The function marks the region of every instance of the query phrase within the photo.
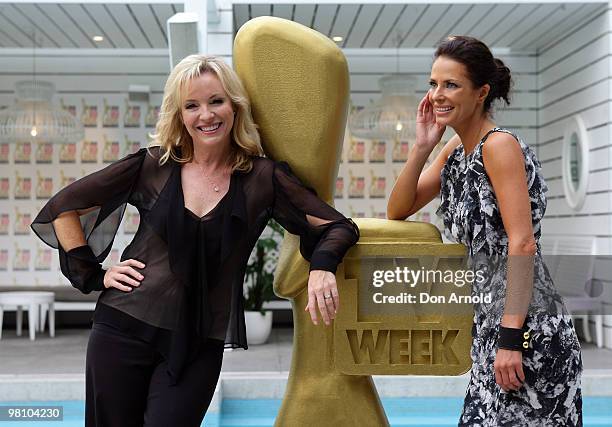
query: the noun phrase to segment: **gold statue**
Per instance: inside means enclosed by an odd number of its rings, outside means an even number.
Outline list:
[[[275,426],[350,426],[377,427],[389,425],[371,377],[371,373],[440,373],[453,376],[469,369],[470,317],[455,330],[449,331],[448,323],[440,326],[440,319],[418,312],[408,319],[398,322],[388,318],[365,318],[369,330],[376,329],[377,321],[386,328],[389,337],[399,350],[399,365],[373,369],[365,365],[353,370],[348,337],[356,329],[355,339],[363,338],[362,320],[357,312],[358,275],[363,256],[416,257],[423,255],[418,249],[434,250],[432,254],[461,256],[465,251],[458,245],[442,245],[438,230],[433,225],[376,219],[356,220],[361,230],[361,240],[346,256],[336,275],[340,297],[340,306],[337,319],[332,327],[314,326],[305,309],[307,301],[308,264],[299,253],[299,237],[285,233],[274,284],[276,294],[292,301],[294,324],[294,340],[291,369],[283,402],[276,420]],[[302,181],[316,190],[319,197],[332,205],[349,103],[349,79],[346,59],[339,48],[327,37],[295,22],[273,17],[259,17],[248,22],[239,30],[234,43],[234,67],[244,84],[251,101],[255,122],[259,125],[264,149],[269,157],[287,162]],[[446,353],[430,357],[428,367],[402,362],[405,358],[402,354],[403,336],[412,334],[420,348],[427,343],[427,332],[431,341],[451,348],[442,348]],[[420,349],[414,363],[429,360]],[[397,332],[390,331],[399,327],[404,329]],[[458,356],[455,361],[449,351]]]

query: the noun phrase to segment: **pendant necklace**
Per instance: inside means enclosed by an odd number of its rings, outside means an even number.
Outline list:
[[[212,187],[214,191],[214,192],[218,193],[220,191],[220,187],[209,177],[211,176],[205,175],[204,175],[208,181],[209,183]]]

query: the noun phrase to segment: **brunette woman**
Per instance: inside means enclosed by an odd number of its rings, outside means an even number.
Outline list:
[[[390,196],[387,212],[390,219],[404,219],[416,212],[440,194],[441,204],[437,212],[444,222],[446,236],[468,247],[472,268],[483,271],[485,280],[473,282],[473,295],[492,294],[493,303],[475,305],[471,375],[459,424],[469,426],[582,426],[582,405],[580,385],[582,366],[580,348],[571,320],[543,262],[539,241],[541,233],[540,224],[546,208],[546,188],[535,153],[514,132],[495,126],[491,112],[493,104],[497,99],[509,103],[510,71],[501,60],[494,58],[485,44],[471,37],[451,36],[442,41],[435,52],[430,78],[430,88],[418,106],[416,142]],[[423,171],[426,160],[441,138],[448,125],[456,132],[429,167]]]

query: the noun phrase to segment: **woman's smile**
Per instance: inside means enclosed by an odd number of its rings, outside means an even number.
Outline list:
[[[230,143],[232,127],[234,123],[234,112],[232,103],[217,76],[210,72],[206,72],[191,81],[187,88],[186,98],[182,111],[182,118],[186,128],[192,138],[194,144],[199,143],[209,146],[225,146],[229,147]]]
[[[440,116],[447,115],[453,110],[454,110],[454,107],[450,106],[435,106],[434,109],[435,109],[435,113]]]
[[[198,126],[196,129],[200,131],[202,133],[206,135],[211,135],[218,131],[220,128],[222,124],[222,122],[218,122],[211,125],[206,125]]]

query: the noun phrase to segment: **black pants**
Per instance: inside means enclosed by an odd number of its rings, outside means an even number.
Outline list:
[[[166,427],[170,426],[199,427],[209,406],[220,372],[223,354],[223,341],[209,339],[195,361],[186,366],[178,383],[171,386],[166,362],[151,344],[128,335],[110,326],[95,322],[88,343],[86,362],[86,427],[94,427]]]

